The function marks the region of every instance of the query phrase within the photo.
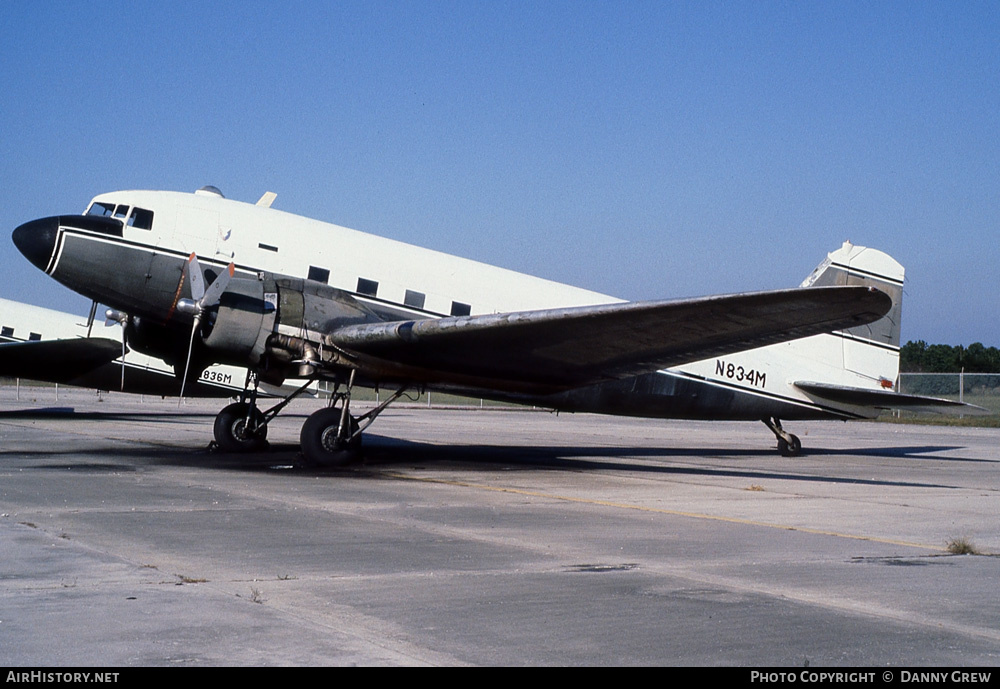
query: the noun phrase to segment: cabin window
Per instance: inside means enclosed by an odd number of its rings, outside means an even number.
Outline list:
[[[127,222],[127,225],[141,229],[149,230],[152,226],[153,215],[152,211],[136,207],[132,211]]]
[[[261,249],[273,252],[277,252],[278,248],[272,245],[261,243],[259,243],[258,246]]]
[[[406,290],[404,298],[404,305],[419,309],[423,309],[425,301],[425,294],[411,290]]]
[[[330,271],[327,269],[309,266],[308,279],[326,284],[329,280]]]
[[[378,289],[378,282],[376,281],[363,278],[359,278],[357,285],[357,293],[365,296],[376,297]]]
[[[454,301],[452,303],[450,315],[453,316],[467,316],[471,314],[471,305],[470,305]]]
[[[28,339],[30,341],[37,341],[41,340],[41,335],[37,333],[31,332]]]
[[[5,337],[13,337],[14,331],[13,327],[3,326],[0,330],[0,336]]]
[[[85,215],[94,215],[104,217],[109,217],[113,214],[115,206],[114,204],[99,202],[94,202],[87,211]]]

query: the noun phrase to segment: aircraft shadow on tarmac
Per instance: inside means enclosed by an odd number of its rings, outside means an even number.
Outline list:
[[[668,461],[674,457],[692,458],[692,451],[641,447],[516,447],[481,445],[437,445],[369,435],[361,463],[342,468],[308,468],[302,466],[298,445],[277,442],[264,451],[246,454],[226,453],[203,449],[145,446],[80,448],[64,460],[33,464],[31,468],[84,474],[130,472],[151,464],[228,471],[265,472],[286,471],[299,476],[326,477],[331,480],[384,478],[386,472],[445,468],[454,473],[481,471],[486,464],[507,471],[625,472],[650,476],[693,476],[766,480],[792,480],[801,482],[904,487],[949,488],[947,484],[891,480],[863,479],[847,475],[837,475],[837,465],[832,463],[824,474],[788,471],[787,467],[770,471],[759,467],[704,467],[671,465]],[[770,458],[774,452],[704,448],[697,456],[728,460]],[[924,453],[958,449],[946,446],[893,447],[891,456],[924,460],[929,458]],[[0,452],[0,463],[4,454],[53,459],[58,457],[51,449]],[[936,457],[943,461],[962,461],[952,457]],[[823,456],[834,456],[839,453],[823,452]],[[878,456],[886,456],[884,448]]]
[[[836,475],[836,457],[847,456],[949,462],[990,462],[994,460],[945,456],[939,453],[963,449],[961,445],[910,445],[842,450],[810,447],[791,461],[809,463],[802,468],[815,469],[814,459],[829,464],[828,475],[789,472],[787,468],[771,470],[738,466],[741,460],[783,460],[768,446],[752,449],[699,447],[555,446],[460,444],[439,445],[366,433],[362,463],[344,468],[303,468],[297,443],[273,443],[264,451],[246,454],[215,452],[206,447],[195,450],[189,448],[136,445],[128,447],[82,448],[71,451],[74,457],[93,455],[109,461],[93,462],[66,461],[34,467],[84,472],[135,470],[133,464],[149,462],[209,469],[263,471],[296,469],[296,473],[323,476],[376,476],[381,471],[447,466],[451,471],[480,470],[484,464],[501,465],[505,471],[624,471],[650,475],[711,476],[893,486],[948,487],[942,484],[866,479]],[[0,412],[0,418],[50,418],[63,415],[78,420],[108,421],[123,420],[149,422],[154,425],[182,423],[193,418],[205,419],[205,413],[123,412],[75,412],[69,407]],[[731,467],[703,467],[679,466],[654,460],[689,459],[693,457],[737,462]],[[24,456],[53,456],[52,448],[9,453]],[[0,449],[0,457],[8,453]]]
[[[371,470],[438,466],[447,465],[451,470],[481,469],[483,464],[501,465],[506,471],[613,471],[652,475],[739,477],[749,479],[782,479],[818,482],[920,487],[948,487],[942,484],[866,479],[833,475],[837,465],[830,463],[830,475],[821,475],[788,472],[787,467],[770,471],[756,467],[678,466],[668,462],[673,458],[709,458],[738,461],[745,459],[781,460],[772,449],[745,450],[729,448],[677,448],[568,446],[554,447],[477,445],[438,445],[374,436],[366,439],[364,467]],[[907,446],[892,448],[880,448],[877,452],[851,451],[850,455],[909,458],[921,460],[974,461],[926,454],[962,449],[958,446]],[[836,451],[820,450],[808,454],[830,457],[849,453]],[[804,454],[791,461],[802,461]]]

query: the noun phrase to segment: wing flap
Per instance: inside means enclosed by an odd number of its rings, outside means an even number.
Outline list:
[[[892,306],[888,295],[867,287],[813,287],[672,301],[630,302],[595,306],[354,325],[335,330],[326,337],[326,343],[359,358],[362,367],[377,374],[380,364],[420,382],[473,382],[500,390],[556,391],[612,379],[624,378],[696,360],[869,323],[879,318]]]
[[[803,381],[793,383],[796,387],[807,393],[835,403],[872,407],[887,410],[902,410],[928,412],[952,415],[992,415],[990,410],[974,405],[947,399],[905,394],[889,390],[878,390]]]

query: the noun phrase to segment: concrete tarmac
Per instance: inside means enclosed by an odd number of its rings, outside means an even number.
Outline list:
[[[0,664],[11,666],[486,665],[952,666],[996,665],[1000,656],[1000,527],[1000,431],[852,422],[788,422],[785,427],[803,439],[803,457],[781,458],[764,424],[662,421],[524,411],[392,407],[369,429],[365,464],[348,470],[306,470],[296,466],[298,428],[317,402],[297,402],[271,425],[269,451],[247,456],[207,451],[220,401],[163,401],[79,391],[21,388],[19,401],[7,389],[0,399]],[[946,545],[963,538],[982,555],[951,555]]]

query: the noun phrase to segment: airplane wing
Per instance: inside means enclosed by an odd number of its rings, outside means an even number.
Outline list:
[[[892,302],[885,293],[866,287],[814,287],[670,301],[631,302],[593,306],[353,325],[337,329],[325,337],[325,344],[339,350],[364,372],[423,383],[444,383],[530,393],[549,393],[607,380],[623,378],[701,359],[873,322],[888,311]]]
[[[38,380],[67,380],[86,373],[121,356],[123,351],[121,342],[103,338],[76,338],[70,339],[0,343],[0,376],[28,378]]]
[[[878,390],[803,381],[794,383],[794,385],[809,394],[837,403],[873,407],[886,410],[896,409],[954,415],[972,415],[976,416],[993,414],[990,410],[974,405],[947,399],[905,394],[889,390]]]

